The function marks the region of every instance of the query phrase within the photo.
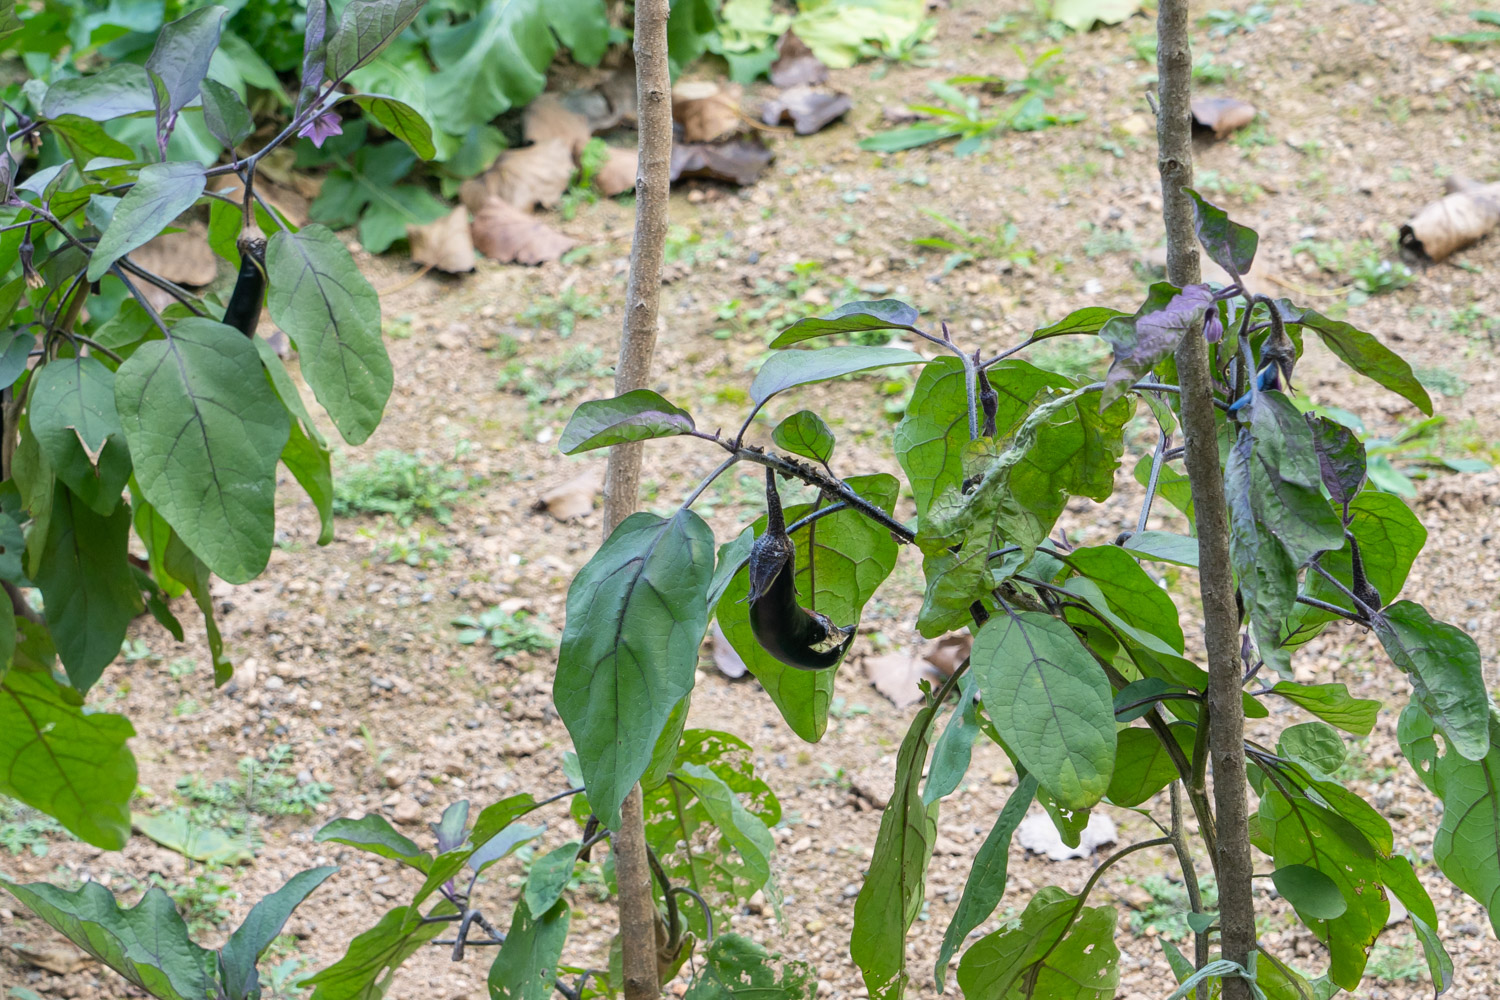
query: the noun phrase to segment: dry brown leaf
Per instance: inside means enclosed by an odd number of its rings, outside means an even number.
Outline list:
[[[865,674],[875,688],[899,709],[918,703],[923,696],[918,682],[925,676],[929,676],[930,665],[912,651],[900,650],[878,656],[865,656],[864,661]]]
[[[492,188],[490,181],[492,173],[486,173],[463,181],[459,189],[459,200],[472,213],[477,215],[490,200],[500,197]]]
[[[924,653],[923,659],[944,677],[951,676],[962,662],[968,658],[972,647],[973,639],[970,633],[954,633],[940,638],[933,648]]]
[[[563,98],[551,93],[544,93],[531,102],[526,108],[523,117],[523,135],[529,143],[540,144],[552,140],[562,141],[568,148],[571,156],[576,160],[591,137],[592,130],[589,118],[567,106]]]
[[[1400,245],[1439,262],[1455,252],[1476,242],[1500,225],[1500,183],[1481,184],[1461,178],[1450,178],[1447,185],[1449,193],[1443,198],[1426,205],[1400,228]]]
[[[496,197],[482,204],[471,225],[472,244],[483,254],[502,263],[514,262],[529,265],[536,265],[556,260],[576,245],[576,241],[560,233],[539,219]]]
[[[828,77],[829,69],[793,31],[787,30],[779,40],[777,46],[778,57],[772,64],[769,71],[770,80],[775,86],[783,88],[824,83]]]
[[[739,131],[742,120],[739,107],[742,90],[737,84],[724,87],[710,81],[681,81],[672,88],[673,119],[682,127],[682,140],[688,143],[706,143],[725,138]]]
[[[623,63],[614,73],[599,84],[596,89],[605,99],[609,111],[608,118],[599,120],[590,119],[596,132],[620,124],[637,120],[638,100],[634,55],[628,55]]]
[[[634,189],[638,166],[638,151],[633,148],[609,147],[608,158],[603,166],[594,177],[594,183],[606,197],[612,197]]]
[[[444,217],[434,222],[419,226],[408,225],[406,229],[412,261],[450,273],[462,273],[474,270],[476,262],[475,251],[468,220],[469,210],[461,205]]]
[[[762,121],[768,125],[778,125],[789,121],[798,135],[807,135],[817,132],[844,115],[853,106],[849,94],[806,86],[797,86],[786,90],[777,96],[768,100],[762,109]]]
[[[731,679],[738,679],[744,676],[748,670],[747,665],[730,643],[716,620],[712,627],[710,639],[711,653],[714,664],[723,675]]]
[[[567,144],[560,139],[550,139],[533,145],[505,152],[484,176],[486,185],[494,195],[516,207],[528,211],[537,206],[550,207],[558,203],[566,190],[574,172],[573,156]]]
[[[565,521],[584,516],[592,512],[594,501],[602,486],[602,477],[598,469],[591,468],[541,495],[532,509],[544,510],[559,521]]]
[[[702,178],[717,180],[744,186],[754,183],[774,158],[774,154],[757,139],[744,138],[711,145],[703,144],[675,143],[672,149],[671,180]]]
[[[80,971],[94,963],[94,959],[86,953],[69,945],[59,944],[49,944],[31,948],[16,944],[13,951],[27,964],[60,975],[67,975]]]
[[[1203,129],[1212,130],[1215,139],[1221,139],[1252,122],[1257,114],[1255,107],[1246,102],[1232,98],[1218,98],[1200,97],[1192,99],[1191,108],[1194,124]]]
[[[187,224],[182,231],[158,236],[131,253],[131,260],[139,266],[179,285],[200,286],[209,284],[218,276],[217,260],[208,242],[206,226],[200,222],[194,221]]]

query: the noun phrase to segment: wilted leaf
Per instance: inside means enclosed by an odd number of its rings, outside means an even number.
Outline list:
[[[1188,285],[1169,300],[1163,308],[1138,314],[1131,318],[1117,317],[1106,322],[1099,335],[1113,346],[1114,354],[1100,402],[1101,410],[1120,397],[1128,386],[1146,374],[1157,364],[1173,353],[1185,334],[1200,324],[1206,310],[1212,306],[1212,290],[1205,284]]]
[[[673,120],[682,127],[682,140],[687,143],[711,143],[730,136],[740,130],[741,122],[740,104],[741,88],[736,85],[722,87],[713,81],[679,81],[672,89]]]
[[[523,135],[527,142],[539,145],[555,140],[563,143],[575,159],[581,154],[592,135],[593,130],[587,117],[567,104],[563,98],[551,93],[545,93],[540,95],[527,106],[523,116]]]
[[[1213,132],[1215,139],[1222,139],[1253,121],[1257,113],[1255,107],[1246,102],[1233,98],[1197,97],[1191,101],[1191,112],[1195,126]]]
[[[774,159],[774,154],[756,138],[739,138],[730,141],[711,145],[686,143],[674,143],[672,148],[671,181],[698,178],[722,181],[742,186],[754,183]]]
[[[846,93],[807,86],[798,86],[786,90],[766,102],[762,109],[762,121],[769,126],[790,122],[798,135],[805,135],[817,132],[842,116],[852,107],[852,99]]]
[[[445,217],[434,222],[418,226],[407,225],[407,236],[413,261],[430,266],[447,273],[462,273],[474,270],[476,259],[466,206],[458,206]]]
[[[828,68],[793,31],[789,30],[782,35],[777,44],[777,57],[770,67],[769,76],[772,84],[779,88],[786,88],[821,84],[828,79]]]
[[[605,197],[613,197],[635,189],[638,166],[638,152],[635,148],[609,147],[607,160],[594,176],[594,183]]]
[[[1458,250],[1477,242],[1500,224],[1500,182],[1481,184],[1462,178],[1450,178],[1447,184],[1448,195],[1426,205],[1400,228],[1401,245],[1439,262]]]
[[[503,263],[514,262],[529,265],[537,265],[556,260],[576,245],[576,241],[558,232],[535,217],[498,198],[490,198],[480,206],[471,225],[474,246],[487,256]]]

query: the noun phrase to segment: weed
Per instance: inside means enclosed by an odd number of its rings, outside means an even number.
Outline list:
[[[380,540],[375,547],[376,556],[385,564],[402,563],[409,566],[424,568],[445,563],[451,554],[449,549],[440,541],[431,537],[424,529]]]
[[[179,913],[187,923],[189,934],[196,936],[212,930],[227,921],[231,914],[226,904],[238,897],[225,875],[214,871],[208,871],[194,877],[193,881],[185,884],[173,884],[154,872],[150,877],[152,885],[162,888],[174,902]]]
[[[679,225],[675,225],[669,228],[664,247],[664,262],[668,264],[680,264],[690,267],[731,256],[733,245],[723,237],[706,242],[701,234]]]
[[[1350,242],[1307,239],[1295,243],[1291,249],[1292,254],[1306,253],[1320,269],[1346,280],[1351,287],[1347,303],[1352,306],[1360,305],[1374,295],[1386,294],[1409,285],[1414,281],[1413,271],[1403,263],[1385,258],[1379,251],[1376,244],[1369,240]]]
[[[885,63],[874,71],[872,78],[879,79],[892,65],[907,65],[925,68],[934,64],[938,53],[930,42],[937,30],[937,20],[929,18],[922,21],[909,36],[889,46],[864,42],[859,47],[859,56],[864,59],[880,59]]]
[[[1211,9],[1198,19],[1199,26],[1205,28],[1210,37],[1223,37],[1238,31],[1249,33],[1262,24],[1269,22],[1274,15],[1269,3],[1253,3],[1243,12],[1224,9]]]
[[[1238,71],[1234,68],[1217,63],[1210,53],[1203,53],[1194,62],[1192,69],[1192,79],[1194,83],[1209,85],[1222,84],[1236,75]]]
[[[195,714],[201,709],[199,704],[194,698],[186,697],[177,702],[173,709],[173,715],[177,717],[187,717]]]
[[[497,381],[497,389],[524,396],[532,404],[559,402],[588,385],[595,379],[611,374],[611,367],[603,363],[603,352],[597,348],[575,347],[557,357],[528,362],[517,359],[509,363],[503,368]]]
[[[1493,346],[1500,337],[1500,319],[1490,315],[1490,311],[1472,302],[1469,306],[1451,310],[1443,324],[1447,331],[1463,335],[1464,337],[1477,340],[1482,336]]]
[[[178,657],[167,665],[167,671],[172,678],[179,679],[192,675],[196,670],[198,666],[196,659],[189,657]]]
[[[1151,901],[1140,909],[1131,911],[1128,923],[1133,934],[1140,935],[1153,927],[1160,938],[1171,941],[1185,940],[1191,931],[1185,918],[1190,909],[1186,887],[1179,882],[1157,875],[1151,875],[1142,879],[1138,884],[1151,896]],[[1200,882],[1203,909],[1212,913],[1217,907],[1217,886],[1212,876],[1205,876]]]
[[[466,615],[451,620],[453,625],[462,629],[457,638],[461,644],[472,645],[486,639],[495,650],[495,659],[499,660],[520,653],[548,651],[557,647],[559,637],[547,626],[547,616],[535,616],[521,610],[512,614],[494,606],[477,617]]]
[[[142,639],[126,639],[120,650],[119,656],[127,663],[132,663],[159,658],[146,644]]]
[[[1462,397],[1468,391],[1468,384],[1461,376],[1445,368],[1417,367],[1413,371],[1419,381],[1428,389],[1450,398]]]
[[[1411,935],[1407,934],[1399,943],[1377,943],[1372,950],[1365,972],[1366,976],[1377,981],[1390,982],[1413,981],[1421,979],[1427,970],[1427,965]]]
[[[285,773],[292,760],[292,749],[284,744],[271,747],[264,764],[252,757],[241,758],[238,765],[239,777],[219,780],[209,784],[196,774],[179,778],[176,786],[179,794],[191,804],[193,821],[202,825],[218,826],[235,833],[245,832],[254,817],[300,816],[311,812],[315,806],[327,801],[333,786],[320,782],[298,783],[295,777]]]
[[[1014,267],[1023,268],[1030,266],[1034,257],[1034,249],[1018,247],[1019,228],[1010,220],[989,235],[972,231],[950,218],[930,209],[922,208],[923,213],[941,224],[952,233],[954,237],[929,237],[912,240],[913,245],[947,252],[941,272],[945,276],[957,268],[981,258],[1006,260]]]
[[[19,854],[28,849],[34,857],[44,857],[49,852],[51,839],[58,837],[72,839],[56,821],[42,813],[18,801],[0,795],[0,847],[4,847],[10,854]]]
[[[302,983],[312,975],[312,970],[302,971],[307,964],[306,960],[299,956],[285,959],[273,965],[262,965],[259,970],[262,976],[263,1000],[296,1000],[306,994],[306,988]]]
[[[1500,73],[1490,72],[1483,72],[1475,75],[1473,85],[1480,95],[1496,100],[1500,100]]]
[[[383,449],[375,455],[373,461],[349,467],[335,479],[334,513],[340,517],[364,513],[392,515],[402,526],[410,525],[419,514],[431,514],[439,523],[448,524],[452,515],[451,506],[465,496],[472,484],[464,473],[443,463],[425,460],[421,455]]]
[[[568,286],[559,296],[541,298],[533,302],[519,314],[518,321],[540,329],[553,329],[564,339],[571,337],[579,319],[596,318],[603,314],[601,303],[591,296]]]
[[[1132,233],[1120,230],[1109,230],[1091,224],[1087,226],[1090,234],[1083,244],[1084,254],[1090,259],[1095,259],[1108,254],[1115,253],[1133,252],[1139,249]]]
[[[1500,29],[1486,29],[1467,32],[1435,36],[1433,40],[1464,45],[1495,43],[1500,42]],[[1473,10],[1470,14],[1471,19],[1482,24],[1500,25],[1500,10]]]
[[[593,183],[594,178],[607,162],[609,156],[608,147],[604,141],[596,137],[589,140],[580,153],[578,167],[568,189],[563,195],[559,205],[559,211],[565,221],[572,221],[580,205],[593,205],[598,199],[598,193]]]

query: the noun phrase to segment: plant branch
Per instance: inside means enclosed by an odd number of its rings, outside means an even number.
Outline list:
[[[1196,869],[1186,837],[1181,801],[1182,791],[1181,781],[1173,781],[1170,786],[1171,830],[1168,837],[1178,858],[1192,913],[1204,913]],[[1194,969],[1201,968],[1208,961],[1209,936],[1207,931],[1200,932],[1194,931]]]
[[[127,255],[117,261],[124,269],[163,290],[169,293],[197,316],[202,317],[209,315],[197,304],[202,301],[200,297],[179,285],[144,268],[129,260]]]

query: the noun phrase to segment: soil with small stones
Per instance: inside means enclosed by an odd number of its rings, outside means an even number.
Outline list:
[[[609,393],[632,224],[629,206],[602,202],[560,226],[590,248],[578,261],[536,269],[488,266],[459,281],[429,276],[384,298],[397,389],[378,434],[340,459],[346,467],[386,448],[421,452],[477,479],[448,525],[346,517],[332,546],[316,548],[316,515],[287,477],[272,565],[256,583],[215,588],[226,638],[241,670],[230,688],[212,691],[200,626],[179,646],[145,619],[132,632],[155,656],[114,666],[89,701],[133,719],[146,811],[170,805],[179,777],[230,778],[240,758],[288,743],[301,780],[328,782],[334,790],[315,815],[266,821],[256,861],[227,874],[239,896],[213,944],[261,897],[302,867],[337,862],[343,868],[294,918],[295,951],[316,969],[417,887],[411,871],[311,839],[322,820],[369,811],[434,820],[450,801],[561,791],[567,735],[549,701],[554,658],[529,654],[496,661],[485,647],[459,645],[451,619],[498,605],[562,621],[566,584],[600,540],[598,512],[565,524],[532,509],[540,494],[603,465],[602,454],[562,458],[554,444],[573,404]],[[855,139],[882,127],[882,109],[925,99],[927,80],[962,74],[1020,75],[1015,40],[1030,56],[1047,49],[1026,3],[959,3],[941,12],[937,66],[862,67],[833,76],[857,101],[847,121],[811,138],[771,135],[778,161],[758,185],[739,191],[700,186],[677,191],[654,386],[712,428],[738,425],[753,368],[780,320],[848,294],[903,297],[949,323],[961,343],[995,351],[1086,302],[1133,309],[1162,231],[1153,135],[1140,45],[1153,26],[1143,18],[1060,41],[1067,82],[1050,108],[1087,115],[1080,124],[997,138],[986,151],[959,160],[942,147],[883,158],[856,150]],[[1434,388],[1446,454],[1492,457],[1500,426],[1500,385],[1492,363],[1500,296],[1500,236],[1417,273],[1411,285],[1348,307],[1348,275],[1320,272],[1298,241],[1347,246],[1366,239],[1391,257],[1393,230],[1456,174],[1491,180],[1497,159],[1496,47],[1462,49],[1430,40],[1469,23],[1415,0],[1317,3],[1270,5],[1270,20],[1222,37],[1196,31],[1195,50],[1230,75],[1199,90],[1251,100],[1261,117],[1237,138],[1198,148],[1198,186],[1262,234],[1258,270],[1303,304],[1339,309],[1406,355]],[[911,644],[921,562],[908,550],[864,620],[854,656],[841,668],[829,732],[817,746],[794,738],[752,679],[729,681],[704,656],[689,724],[742,734],[785,809],[774,868],[785,897],[785,925],[749,906],[732,926],[818,968],[820,996],[865,995],[847,952],[854,903],[911,710],[896,710],[866,683],[859,661],[868,651]],[[1500,948],[1481,908],[1452,888],[1430,862],[1439,808],[1400,758],[1393,727],[1409,686],[1365,631],[1339,626],[1310,643],[1295,661],[1300,680],[1341,682],[1388,705],[1346,783],[1387,816],[1433,897],[1457,969],[1451,997],[1490,998],[1500,983]],[[1476,636],[1493,682],[1500,636],[1500,474],[1427,477],[1413,502],[1431,535],[1404,594]],[[1000,752],[980,747],[964,786],[943,804],[923,910],[908,943],[915,989],[932,996],[935,953],[977,848],[1015,781]],[[1104,876],[1094,899],[1119,908],[1122,999],[1164,997],[1173,983],[1157,938],[1175,931],[1151,916],[1175,871],[1167,855],[1143,851]],[[803,406],[824,411],[840,441],[834,467],[842,474],[893,468],[888,437],[905,385],[864,379],[802,391],[770,406],[754,433]],[[0,855],[0,870],[20,879],[93,879],[116,886],[189,881],[198,868],[138,835],[118,854],[59,839],[45,856]],[[1297,386],[1309,399],[1360,413],[1374,435],[1388,438],[1417,419],[1412,409],[1309,346]],[[1075,542],[1104,543],[1134,524],[1140,496],[1128,471],[1155,441],[1144,418],[1133,424],[1115,498],[1071,505],[1062,522]],[[1396,922],[1380,938],[1362,996],[1399,999],[1430,994],[1410,922]],[[455,964],[436,946],[407,962],[390,997],[484,997],[484,955]],[[667,508],[720,460],[708,444],[663,443],[646,449],[645,505]],[[987,236],[1013,221],[1030,262],[984,257],[943,274],[944,254],[913,247],[912,238],[950,235],[926,210]],[[63,976],[40,971],[0,948],[0,983],[67,998],[136,995],[96,965]],[[1012,847],[1009,889],[987,931],[1047,883],[1079,890],[1098,858],[1052,863]],[[1264,945],[1308,971],[1321,971],[1327,953],[1260,881]],[[725,478],[698,505],[723,540],[759,513],[759,477],[744,473]],[[602,966],[616,922],[612,907],[580,891],[566,962]],[[567,338],[517,317],[569,293],[604,307]],[[41,949],[58,939],[10,902],[0,913],[0,940]],[[384,543],[421,534],[450,553],[427,567],[385,562]],[[1101,352],[1065,339],[1038,352],[1042,363],[1099,366]],[[480,905],[501,922],[519,891],[510,875],[483,887]],[[364,260],[378,288],[405,285],[409,269],[392,259]],[[1149,822],[1132,812],[1105,807],[1126,843],[1153,835]],[[1272,702],[1272,718],[1250,726],[1259,739],[1302,717]],[[553,847],[577,835],[559,808],[543,841]],[[175,679],[166,664],[194,656],[198,671]],[[1154,526],[1184,527],[1160,504]],[[1174,590],[1191,620],[1190,586]],[[1004,34],[985,29],[1010,14]]]

